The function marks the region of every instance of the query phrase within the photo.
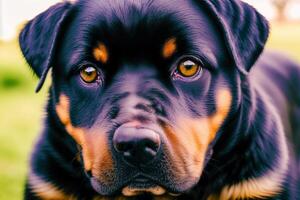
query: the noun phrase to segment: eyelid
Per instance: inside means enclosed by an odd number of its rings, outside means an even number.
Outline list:
[[[78,65],[77,70],[78,71],[79,71],[86,67],[93,67],[98,71],[102,70],[97,66],[99,65],[97,65],[92,62],[91,62],[86,61]]]
[[[101,73],[102,73],[102,71],[98,65],[92,62],[86,61],[82,61],[84,62],[79,62],[78,64],[74,64],[69,73],[69,76],[72,76],[77,74],[80,73],[80,69],[81,70],[85,67],[89,65],[92,67],[96,68],[97,71]]]
[[[184,61],[184,60],[188,60],[190,59],[191,61],[199,63],[201,67],[205,68],[204,64],[201,59],[195,56],[191,55],[185,55],[180,57],[178,57],[180,58],[176,60],[172,65],[172,66],[169,71],[171,72],[169,73],[174,73],[177,69],[180,63]]]

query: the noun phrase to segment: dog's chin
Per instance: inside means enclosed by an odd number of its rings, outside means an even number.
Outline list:
[[[91,179],[92,188],[102,196],[121,196],[130,198],[133,197],[145,197],[147,196],[150,200],[151,198],[150,197],[168,196],[169,198],[167,199],[173,199],[173,197],[177,197],[186,192],[187,191],[182,191],[182,187],[181,189],[175,189],[171,187],[164,186],[153,181],[149,179],[146,179],[139,177],[126,183],[122,185],[116,184],[113,186],[109,187],[102,184],[94,178]]]

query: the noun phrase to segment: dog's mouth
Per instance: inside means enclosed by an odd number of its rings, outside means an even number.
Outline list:
[[[158,185],[154,182],[151,180],[141,176],[139,176],[137,177],[131,181],[124,187],[123,188],[121,192],[122,194],[123,195],[128,197],[141,195],[146,193],[151,194],[157,196],[163,195],[166,193],[166,189],[163,187]]]
[[[141,175],[138,176],[129,181],[114,192],[112,194],[108,194],[108,195],[119,196],[119,195],[130,198],[131,197],[136,197],[145,195],[146,196],[165,196],[163,195],[172,196],[180,196],[180,193],[175,192],[160,184],[151,179]],[[99,186],[97,182],[92,180],[92,184],[95,190],[99,192],[100,194],[104,192],[103,191],[99,191]]]

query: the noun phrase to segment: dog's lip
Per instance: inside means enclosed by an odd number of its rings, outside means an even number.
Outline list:
[[[151,179],[141,175],[140,175],[136,177],[127,183],[124,187],[141,188],[141,189],[143,188],[147,188],[152,187],[158,185],[155,181],[151,180]]]
[[[166,193],[172,196],[176,197],[181,195],[181,193],[171,192],[165,187],[162,186],[158,184],[154,181],[150,179],[143,176],[138,176],[127,184],[122,190],[122,194],[125,196],[134,196],[139,195],[144,193],[148,193],[156,196],[160,196],[166,194]]]
[[[127,181],[122,185],[113,189],[109,186],[105,186],[103,187],[99,186],[101,185],[99,181],[94,177],[91,178],[91,183],[94,189],[100,194],[105,196],[118,195],[122,194],[124,196],[130,197],[145,194],[147,193],[151,195],[158,196],[166,194],[168,194],[172,196],[178,196],[182,194],[182,192],[176,191],[161,184],[150,177],[145,176],[141,175],[138,175]]]
[[[125,196],[136,196],[144,193],[148,193],[158,196],[165,194],[167,192],[165,188],[159,185],[152,180],[143,176],[138,176],[132,180],[123,187],[121,193]]]

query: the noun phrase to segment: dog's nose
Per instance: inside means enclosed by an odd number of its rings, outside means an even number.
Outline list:
[[[113,143],[115,150],[121,154],[124,157],[125,161],[133,165],[143,165],[148,163],[154,159],[158,153],[160,146],[161,141],[159,135],[154,131],[149,129],[132,127],[121,126],[115,131],[113,139]]]

